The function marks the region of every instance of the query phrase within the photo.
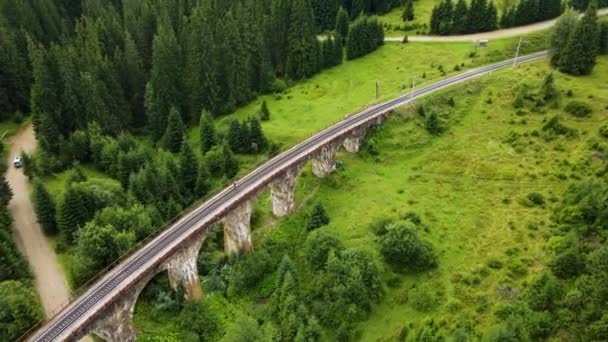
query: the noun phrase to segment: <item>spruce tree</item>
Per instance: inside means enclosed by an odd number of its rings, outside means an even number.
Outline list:
[[[125,92],[129,100],[132,116],[132,120],[131,124],[135,127],[144,127],[146,120],[144,106],[145,84],[145,73],[142,58],[133,39],[128,31],[125,33],[124,44],[124,56],[123,61],[125,68],[126,87]]]
[[[312,0],[311,3],[313,9],[317,27],[320,32],[332,29],[334,24],[334,20],[335,20],[338,9],[338,0]]]
[[[210,150],[216,143],[216,135],[213,120],[210,113],[203,111],[200,118],[200,122],[199,126],[200,132],[200,146],[202,154],[204,154]]]
[[[493,2],[494,1],[490,1],[486,9],[486,13],[484,17],[485,19],[484,24],[485,24],[482,31],[491,31],[496,29],[498,25],[498,18],[497,9]]]
[[[223,170],[225,176],[229,179],[233,178],[238,173],[239,169],[239,165],[238,161],[229,147],[225,145],[222,150]]]
[[[71,187],[63,194],[63,196],[59,203],[57,210],[57,223],[59,231],[67,243],[71,244],[75,241],[77,233],[83,228],[87,218],[87,209],[85,205],[85,199],[80,191]]]
[[[338,33],[334,38],[334,42],[333,65],[339,65],[343,63],[344,53],[343,39]]]
[[[349,25],[350,23],[348,13],[343,7],[340,7],[337,14],[336,21],[335,29],[336,31],[343,40],[348,36],[349,30]]]
[[[33,191],[32,195],[33,199],[33,204],[37,216],[37,220],[45,233],[49,236],[57,233],[56,210],[55,203],[52,197],[39,179],[35,179],[33,186]]]
[[[402,17],[403,21],[407,22],[409,21],[413,21],[415,18],[413,0],[406,0],[406,2],[404,10]]]
[[[194,200],[193,196],[197,186],[198,171],[199,171],[197,159],[188,143],[184,140],[182,144],[180,159],[179,163],[180,171],[180,177],[179,179],[181,187],[181,193],[188,202]]]
[[[236,120],[230,121],[230,123],[227,135],[226,137],[228,145],[232,151],[239,152],[243,152],[242,149],[247,143],[247,132],[242,132],[242,125]]]
[[[469,9],[469,13],[467,17],[466,33],[470,33],[481,32],[487,25],[486,19],[485,17],[487,13],[487,0],[472,0]]]
[[[179,106],[183,100],[181,88],[180,84],[182,79],[181,68],[181,58],[180,47],[174,32],[170,25],[166,23],[161,23],[157,33],[154,37],[151,76],[146,88],[145,101],[145,105],[148,115],[148,122],[153,139],[157,140],[161,138],[167,127],[167,119],[170,113],[171,108]],[[181,143],[177,148],[178,151]]]
[[[163,137],[164,143],[165,148],[174,153],[176,153],[181,150],[184,139],[185,128],[180,114],[176,107],[171,108],[165,133]]]
[[[1,174],[0,179],[0,205],[3,206],[7,206],[12,198],[13,197],[13,193],[7,180],[5,176]]]
[[[266,121],[270,120],[270,112],[266,101],[264,100],[262,103],[260,110],[260,117],[262,121]]]
[[[560,17],[551,30],[549,38],[549,53],[551,57],[551,64],[555,67],[559,67],[561,62],[563,53],[569,40],[577,25],[578,21],[578,15],[573,9],[567,9]]]
[[[599,46],[598,53],[604,55],[608,54],[608,22],[604,21],[600,23],[599,34]]]
[[[454,9],[452,27],[451,32],[455,34],[463,34],[466,30],[467,24],[468,6],[466,0],[458,0],[458,1]]]
[[[364,15],[370,13],[371,11],[371,0],[352,0],[351,4],[350,17],[354,19],[355,18],[362,14]]]
[[[330,219],[328,216],[322,203],[318,202],[312,210],[308,224],[308,230],[310,231],[321,227],[326,225],[330,223]]]
[[[260,122],[257,118],[253,117],[249,119],[249,132],[248,137],[250,148],[251,153],[258,153],[265,150],[267,146],[267,140],[263,133],[262,128]]]
[[[196,196],[201,197],[205,196],[209,190],[209,185],[208,180],[210,177],[209,171],[204,158],[204,160],[199,163],[199,167],[197,177],[196,187],[195,194]],[[223,168],[223,165],[220,166]]]
[[[433,135],[439,135],[442,131],[442,129],[440,125],[439,119],[437,115],[434,111],[432,111],[426,120],[426,124],[425,125],[428,132]]]
[[[596,57],[598,49],[598,37],[597,10],[594,3],[590,4],[583,17],[579,20],[573,33],[571,34],[562,56],[560,63],[560,71],[574,75],[585,75],[590,74],[596,62]]]
[[[290,15],[290,24],[288,38],[287,67],[287,76],[294,80],[299,80],[311,76],[317,72],[319,68],[318,61],[318,44],[314,28],[314,20],[312,10],[310,4],[310,0],[293,0]]]

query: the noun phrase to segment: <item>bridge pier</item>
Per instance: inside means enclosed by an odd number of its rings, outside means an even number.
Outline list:
[[[243,251],[250,254],[253,250],[253,246],[251,240],[251,234],[250,221],[252,210],[252,200],[246,200],[222,218],[222,220],[224,227],[224,250],[226,255],[234,254]]]
[[[181,288],[184,293],[184,298],[188,301],[194,301],[203,299],[203,293],[198,273],[197,262],[199,252],[207,236],[207,232],[204,232],[193,238],[189,244],[185,246],[171,257],[165,264],[168,274],[170,285],[174,290]]]
[[[366,128],[355,128],[350,134],[344,141],[343,145],[348,152],[353,153],[358,153],[365,139],[366,133]]]
[[[303,163],[299,163],[287,169],[287,170],[275,180],[271,183],[271,191],[272,209],[274,216],[281,217],[291,214],[295,209],[295,185],[296,179],[304,164]]]
[[[133,315],[136,302],[141,292],[152,278],[155,276],[156,272],[151,272],[142,279],[137,282],[137,284],[127,291],[116,301],[103,310],[103,314],[90,324],[76,336],[75,340],[80,339],[90,332],[102,338],[106,341],[117,342],[130,342],[135,341],[136,337],[135,329],[133,323]]]
[[[320,178],[326,177],[332,173],[336,170],[336,157],[337,151],[339,147],[342,143],[331,142],[321,147],[318,152],[316,152],[312,159],[312,168],[313,174]]]

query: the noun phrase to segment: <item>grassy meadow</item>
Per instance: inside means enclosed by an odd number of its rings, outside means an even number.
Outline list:
[[[292,217],[278,220],[271,217],[268,193],[261,195],[254,215],[254,244],[260,248],[269,240],[283,242],[298,266],[302,266],[306,216],[315,201],[323,202],[332,221],[328,226],[321,228],[339,237],[346,246],[364,249],[378,255],[375,238],[368,225],[379,217],[398,218],[409,210],[418,213],[429,229],[421,236],[432,243],[440,264],[435,270],[418,274],[395,273],[384,263],[385,297],[366,320],[354,326],[358,339],[364,341],[394,341],[405,326],[415,329],[432,320],[442,334],[449,335],[459,328],[469,327],[478,335],[496,322],[495,309],[523,291],[527,283],[544,268],[547,257],[544,240],[551,226],[551,209],[571,181],[591,174],[602,162],[592,157],[597,150],[608,149],[608,142],[599,136],[598,129],[608,122],[608,81],[601,76],[608,74],[608,58],[603,57],[591,76],[577,78],[554,72],[556,86],[560,94],[560,105],[516,110],[512,105],[517,89],[528,88],[531,94],[541,88],[543,78],[551,72],[546,60],[495,73],[419,101],[426,109],[438,112],[445,131],[438,137],[431,136],[424,128],[424,121],[413,108],[403,108],[370,137],[379,154],[374,156],[366,152],[354,155],[341,152],[339,172],[321,181],[313,176],[309,164],[297,181],[298,210]],[[239,312],[255,313],[264,306],[258,299],[266,296],[274,275],[269,273],[255,293],[231,297],[229,302],[224,301],[219,292],[207,292],[225,328]],[[142,340],[171,340],[179,330],[170,322],[159,320],[149,302],[142,300],[136,311],[136,324]],[[563,107],[572,100],[587,102],[594,109],[591,118],[577,118],[564,112]],[[578,132],[572,136],[551,136],[542,128],[554,115],[560,115],[561,124]],[[530,193],[539,193],[547,200],[543,206],[531,206],[527,198]],[[334,340],[335,336],[326,331],[325,340]],[[450,97],[456,99],[453,107],[447,104]]]

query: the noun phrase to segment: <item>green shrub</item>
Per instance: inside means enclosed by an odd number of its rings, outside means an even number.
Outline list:
[[[410,222],[400,223],[390,225],[387,229],[387,233],[379,238],[380,251],[386,261],[391,265],[398,270],[424,271],[437,266],[437,260],[429,243],[424,241],[419,238],[414,224]]]
[[[322,203],[318,202],[314,207],[310,215],[310,218],[307,227],[309,231],[319,228],[326,225],[330,223],[330,219],[328,216]]]
[[[552,274],[545,272],[534,280],[529,286],[526,291],[526,300],[531,309],[538,311],[551,310],[555,308],[561,297],[561,290],[556,278]]]
[[[542,194],[535,192],[531,193],[529,193],[526,198],[532,206],[544,206],[545,202],[544,196]]]
[[[588,117],[592,113],[592,109],[590,105],[587,103],[579,101],[571,101],[566,105],[565,110],[568,113],[576,117]]]
[[[321,230],[318,230],[311,233],[307,238],[305,245],[305,252],[308,263],[313,271],[317,271],[323,269],[327,263],[327,259],[331,251],[339,254],[344,248],[341,242],[335,237]]]
[[[599,131],[600,135],[606,138],[608,138],[608,124],[606,124],[600,128]]]

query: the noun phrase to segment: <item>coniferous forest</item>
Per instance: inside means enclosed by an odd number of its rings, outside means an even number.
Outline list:
[[[273,154],[278,152],[280,142],[268,141],[259,122],[272,118],[268,106],[245,121],[233,121],[224,132],[216,129],[215,119],[251,101],[260,94],[281,92],[293,84],[343,62],[346,50],[351,60],[377,49],[383,42],[382,26],[367,16],[386,12],[401,2],[386,0],[348,1],[332,0],[212,0],[198,1],[176,0],[61,0],[1,0],[0,8],[0,120],[31,117],[39,148],[34,155],[23,154],[24,171],[34,183],[32,197],[38,220],[46,235],[57,238],[57,252],[70,254],[72,261],[67,272],[74,287],[78,287],[171,219],[239,172],[239,155]],[[24,315],[7,317],[7,335],[0,336],[1,341],[15,339],[40,317],[39,307],[22,305],[31,287],[21,291],[3,291],[0,300],[9,308]],[[0,281],[23,281],[29,285],[29,274],[10,236],[10,216],[7,211],[0,232],[4,274]],[[62,194],[56,198],[40,179],[72,167],[72,172]],[[79,165],[87,165],[111,177],[116,183],[87,178]],[[186,130],[198,124],[201,134],[198,147],[194,148],[186,140]],[[8,289],[18,287],[14,284],[0,283]],[[351,20],[356,20],[352,34],[349,28]],[[373,45],[367,42],[374,35]]]

